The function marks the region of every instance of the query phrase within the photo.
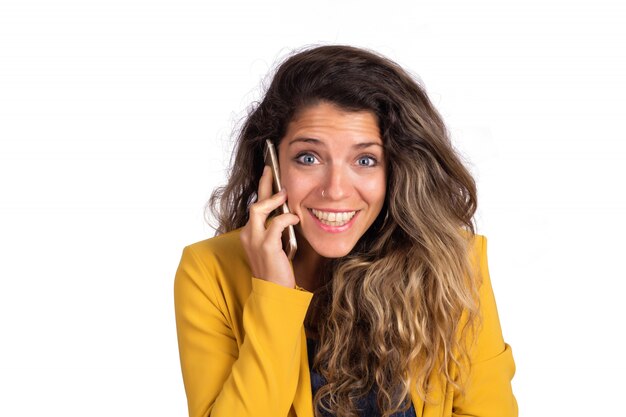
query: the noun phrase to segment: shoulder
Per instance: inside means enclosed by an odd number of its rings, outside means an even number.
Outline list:
[[[251,273],[245,252],[240,242],[240,228],[229,232],[187,245],[183,250],[181,265],[193,270],[198,282],[214,288],[215,292],[225,297],[238,295],[242,297],[250,291],[251,285]]]
[[[487,261],[487,238],[485,235],[475,234],[463,229],[461,233],[467,242],[467,254],[470,263],[472,276],[480,290],[480,298],[482,299],[486,290],[488,294],[491,290],[491,286],[488,266]]]
[[[492,285],[492,281],[487,258],[487,237],[483,235],[474,235],[473,249],[474,253],[473,260],[478,281],[479,313],[480,318],[479,325],[478,346],[475,348],[473,362],[479,362],[498,355],[503,351],[504,345],[495,296]]]
[[[469,249],[470,251],[471,261],[475,271],[479,280],[479,286],[482,288],[486,286],[491,287],[490,279],[487,261],[487,237],[476,233],[472,238]]]
[[[221,264],[228,263],[228,264],[240,262],[247,263],[245,253],[241,244],[240,237],[241,228],[207,239],[193,243],[185,247],[185,251],[191,252],[202,259],[207,262],[216,262]]]
[[[485,267],[484,262],[486,262],[487,240],[486,236],[479,234],[474,234],[462,228],[460,231],[461,236],[466,240],[467,251],[473,270],[478,273],[479,276],[483,275],[482,270]]]
[[[468,242],[470,251],[480,254],[486,247],[486,243],[487,239],[486,236],[479,234],[474,234],[469,231],[465,229],[460,229],[460,233]]]
[[[473,259],[477,266],[479,271],[481,271],[481,275],[483,274],[481,270],[487,266],[483,263],[486,261],[487,245],[487,239],[485,235],[475,234],[472,239],[471,248],[473,256]]]

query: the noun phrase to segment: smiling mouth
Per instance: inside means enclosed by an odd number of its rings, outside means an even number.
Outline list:
[[[308,209],[321,223],[329,226],[336,227],[342,226],[350,222],[350,221],[355,215],[358,211],[333,212],[329,212],[313,209]]]

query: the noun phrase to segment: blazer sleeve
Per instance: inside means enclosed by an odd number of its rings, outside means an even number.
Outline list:
[[[224,297],[219,297],[216,283],[217,275],[224,273],[213,260],[201,261],[190,245],[184,249],[175,277],[174,290],[176,322],[181,366],[190,417],[255,416],[287,416],[295,395],[298,379],[301,344],[301,327],[313,294],[308,292],[293,290],[264,280],[247,277],[222,277],[229,280],[252,279],[252,290],[243,307],[243,327],[245,336],[240,347],[232,330]]]
[[[486,237],[480,236],[482,241],[479,245],[479,267],[482,279],[482,284],[479,291],[480,297],[480,311],[482,318],[482,324],[479,328],[475,343],[470,351],[471,365],[469,374],[465,373],[466,381],[466,391],[464,396],[459,392],[455,392],[453,400],[453,416],[494,417],[518,417],[518,406],[512,391],[511,382],[515,372],[515,365],[510,346],[504,342],[489,274],[487,260],[487,242]]]

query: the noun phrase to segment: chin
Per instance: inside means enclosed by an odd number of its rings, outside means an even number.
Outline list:
[[[299,223],[295,228],[298,245],[307,252],[310,250],[323,258],[340,258],[348,255],[353,249],[357,242],[354,235],[346,234],[331,234],[321,233],[316,230],[304,230]]]
[[[339,258],[343,257],[347,255],[351,252],[355,245],[328,244],[318,243],[310,243],[312,248],[316,253],[325,258]]]
[[[316,251],[319,255],[325,258],[340,258],[345,256],[349,254],[351,249],[349,250],[340,250],[342,251],[336,250],[324,250]]]

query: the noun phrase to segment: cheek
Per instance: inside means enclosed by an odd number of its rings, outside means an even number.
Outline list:
[[[283,186],[287,191],[288,206],[293,213],[299,213],[299,208],[300,204],[307,192],[306,178],[299,177],[294,171],[285,170],[284,174],[281,172],[281,181]]]
[[[385,199],[386,191],[386,179],[382,176],[373,180],[369,181],[364,181],[361,188],[361,192],[365,199],[369,201],[373,205],[382,205]]]
[[[288,197],[294,197],[298,196],[303,197],[319,186],[320,182],[318,175],[309,171],[302,170],[292,167],[287,166],[281,173],[281,180],[283,187],[287,189],[288,193]]]

